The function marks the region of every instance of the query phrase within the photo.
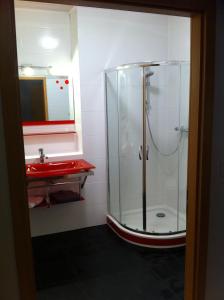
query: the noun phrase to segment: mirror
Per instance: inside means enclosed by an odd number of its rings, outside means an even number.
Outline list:
[[[47,77],[20,77],[19,84],[20,82],[20,97],[22,118],[23,122],[55,121],[62,120],[74,120],[74,114],[73,91],[72,86],[68,77],[64,76],[56,77],[51,76]]]

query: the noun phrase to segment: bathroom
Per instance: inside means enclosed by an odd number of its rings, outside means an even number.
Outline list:
[[[138,12],[21,1],[15,1],[18,68],[20,78],[21,106],[27,95],[24,83],[41,82],[43,99],[47,99],[48,108],[43,119],[25,117],[25,109],[21,107],[23,118],[24,149],[27,168],[27,183],[31,233],[33,244],[38,299],[69,299],[74,291],[79,299],[125,299],[123,291],[140,279],[140,286],[126,294],[126,299],[146,299],[145,293],[155,293],[155,299],[183,299],[183,275],[186,220],[188,127],[190,56],[190,18]],[[29,174],[35,164],[42,165],[59,162],[78,161],[84,163],[73,177],[58,173],[54,176],[39,175]],[[142,264],[142,271],[138,264],[138,255],[148,257],[151,264],[155,263],[158,273],[153,269],[151,274]],[[172,278],[168,273],[171,268],[169,260],[177,266]],[[137,270],[135,275],[128,277],[132,269],[128,266],[132,261]],[[105,296],[109,291],[110,281],[115,287],[111,296]],[[115,271],[113,265],[119,256],[120,266]],[[163,278],[160,268],[168,271]],[[70,191],[67,201],[60,196],[67,196]],[[60,199],[52,200],[53,194]],[[124,287],[119,286],[124,278]],[[108,269],[102,266],[108,262]],[[115,251],[109,251],[110,245]],[[34,113],[40,108],[35,107]]]

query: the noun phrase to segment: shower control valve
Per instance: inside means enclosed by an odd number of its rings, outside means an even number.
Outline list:
[[[185,126],[181,126],[179,127],[175,127],[174,130],[176,131],[180,131],[182,133],[188,133],[189,132],[188,128],[183,127]]]

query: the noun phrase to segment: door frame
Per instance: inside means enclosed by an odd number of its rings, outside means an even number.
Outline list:
[[[185,16],[191,17],[191,75],[189,137],[188,182],[187,234],[186,260],[185,265],[185,300],[203,300],[205,295],[206,264],[208,237],[210,172],[212,129],[212,114],[214,95],[213,91],[214,87],[215,15],[215,1],[211,0],[185,0],[179,1],[171,0],[62,0],[39,0],[38,2],[46,2],[94,7],[107,8]],[[35,300],[35,289],[30,232],[29,215],[27,200],[23,140],[19,99],[19,80],[17,66],[16,39],[15,30],[14,0],[0,0],[0,39],[5,42],[0,44],[0,86],[1,104],[3,108],[3,122],[7,159],[7,176],[9,184],[11,211],[13,223],[15,252],[16,257],[19,292],[22,300]]]

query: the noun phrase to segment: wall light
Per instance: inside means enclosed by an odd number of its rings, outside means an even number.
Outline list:
[[[58,47],[59,43],[58,39],[48,36],[45,36],[41,38],[40,42],[41,46],[45,49],[54,49]]]
[[[23,74],[26,76],[33,76],[34,75],[34,71],[32,67],[24,67],[22,70]]]

